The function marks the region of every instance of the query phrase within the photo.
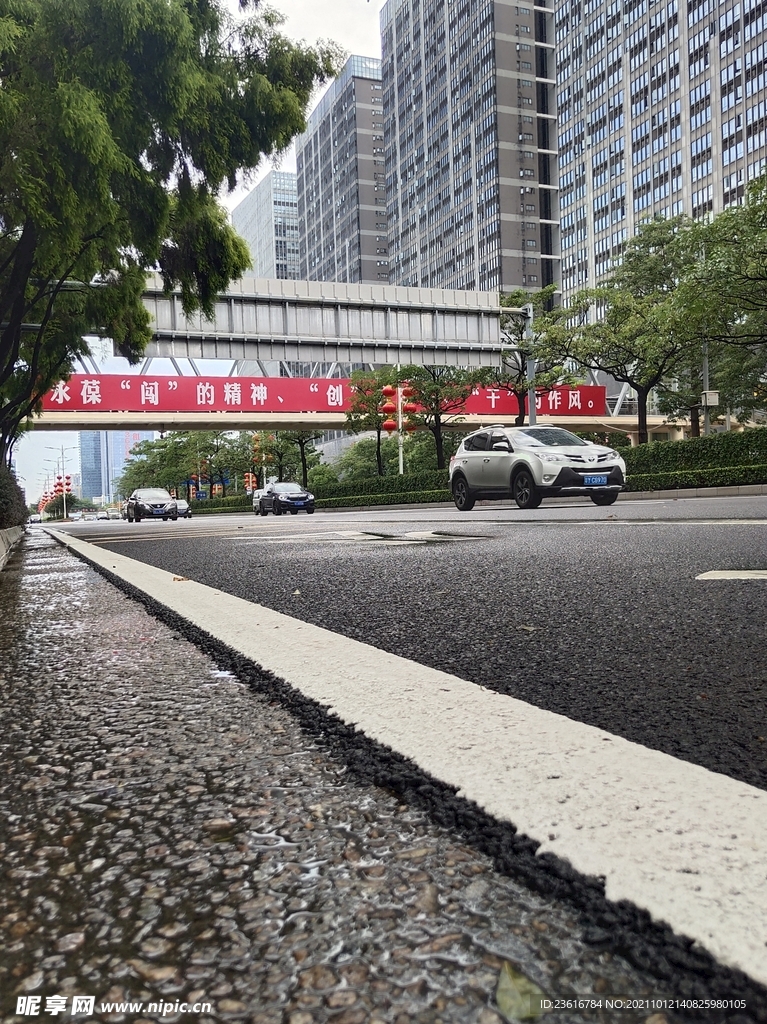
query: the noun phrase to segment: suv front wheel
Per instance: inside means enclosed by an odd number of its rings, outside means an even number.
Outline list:
[[[452,492],[454,501],[457,509],[462,512],[470,511],[475,505],[475,499],[470,490],[464,477],[459,476],[454,479],[452,486]]]
[[[514,479],[512,487],[513,496],[516,503],[520,509],[535,509],[540,506],[542,499],[538,491],[531,473],[527,470],[521,470]]]

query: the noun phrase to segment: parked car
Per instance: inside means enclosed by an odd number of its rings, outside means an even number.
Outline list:
[[[145,518],[161,518],[166,521],[169,519],[176,520],[178,516],[177,504],[168,491],[160,488],[141,488],[134,491],[128,499],[126,513],[128,522],[139,522]]]
[[[184,499],[176,499],[177,510],[179,518],[192,518],[192,512],[188,502]]]
[[[254,514],[259,515],[260,513],[260,500],[261,496],[265,493],[265,489],[253,489],[252,496],[252,502]]]
[[[107,509],[108,517],[109,520],[117,519],[117,520],[121,519],[121,509],[116,507],[111,507]]]
[[[262,516],[267,515],[270,511],[277,515],[287,512],[297,514],[299,510],[304,510],[311,515],[315,510],[315,499],[313,495],[297,483],[270,483],[264,490],[259,499],[259,511]]]
[[[613,505],[625,483],[626,465],[619,453],[611,448],[583,440],[565,429],[549,425],[517,427],[499,425],[476,431],[464,438],[450,464],[450,487],[458,511],[470,511],[478,499],[514,499],[521,509],[533,509],[539,506],[543,498],[555,496],[587,495],[597,506]]]
[[[78,510],[71,512],[69,517],[71,521],[81,521],[83,517],[82,511]]]
[[[96,514],[96,520],[109,520],[109,514],[107,509],[99,509]]]
[[[82,513],[82,521],[96,521],[97,516],[95,511],[86,511]]]

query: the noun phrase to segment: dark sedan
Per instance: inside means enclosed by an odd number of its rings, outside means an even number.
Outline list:
[[[296,483],[274,483],[268,485],[264,490],[259,499],[259,509],[260,515],[264,516],[271,512],[277,515],[288,512],[296,515],[301,509],[312,515],[315,510],[315,496]]]
[[[155,519],[159,518],[177,520],[178,512],[176,501],[167,490],[159,488],[142,488],[134,491],[130,496],[126,504],[126,517],[129,522],[139,522],[143,519]]]

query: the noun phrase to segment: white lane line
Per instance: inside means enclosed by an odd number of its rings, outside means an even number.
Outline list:
[[[755,569],[753,570],[714,570],[697,575],[695,580],[767,580],[767,569]]]
[[[174,581],[173,574],[51,530],[55,537],[290,684],[372,738],[393,748],[500,820],[513,822],[520,832],[541,842],[540,851],[553,851],[583,873],[605,877],[608,899],[628,899],[681,933],[697,940],[717,959],[767,984],[767,872],[763,863],[767,841],[767,792],[572,720],[191,581]]]

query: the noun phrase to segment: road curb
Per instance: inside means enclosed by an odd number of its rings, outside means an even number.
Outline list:
[[[20,539],[24,534],[25,531],[23,526],[18,526],[12,528],[0,531],[0,572],[3,569],[13,547]]]

